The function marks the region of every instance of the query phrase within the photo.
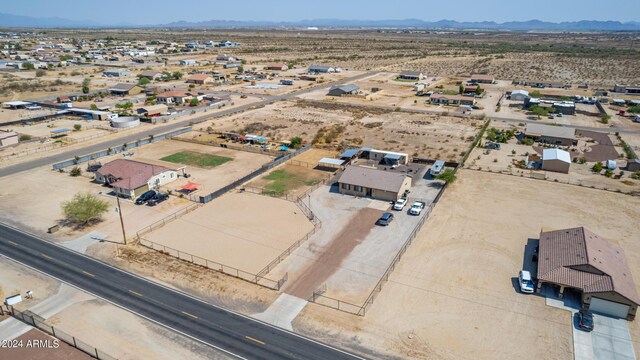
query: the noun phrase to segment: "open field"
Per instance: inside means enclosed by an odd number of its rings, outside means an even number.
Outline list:
[[[191,151],[183,151],[161,158],[160,160],[179,164],[183,164],[203,168],[212,168],[223,164],[227,162],[232,160],[231,158],[214,155],[206,154],[199,153]]]
[[[515,290],[513,279],[523,266],[525,245],[530,238],[537,239],[541,228],[557,229],[582,225],[624,248],[629,265],[640,262],[640,246],[637,242],[634,221],[640,214],[640,199],[607,192],[521,178],[461,170],[458,182],[448,189],[365,317],[358,318],[319,306],[307,306],[293,324],[297,331],[327,340],[338,336],[344,345],[357,338],[359,345],[393,353],[399,357],[434,359],[484,359],[507,358],[534,359],[566,359],[572,357],[571,316],[569,312],[546,306],[544,298],[534,295],[524,295]],[[629,322],[637,354],[640,328],[637,322]],[[640,268],[632,267],[633,279],[640,279]]]
[[[353,108],[347,105],[324,103],[292,102],[280,102],[262,108],[249,111],[222,119],[200,124],[203,128],[208,126],[217,131],[246,131],[276,140],[287,140],[295,136],[301,136],[304,140],[315,143],[318,147],[338,151],[345,147],[357,147],[366,146],[386,150],[405,152],[416,157],[439,158],[456,161],[461,157],[477,130],[483,123],[479,121],[425,114],[413,114],[375,109]]]
[[[257,273],[290,246],[313,229],[313,225],[302,212],[295,203],[270,197],[246,193],[235,193],[231,192],[217,199],[151,233],[144,235],[145,239],[156,243],[245,271],[253,274]]]
[[[264,193],[273,196],[281,196],[288,195],[293,196],[297,193],[301,193],[308,188],[317,184],[329,176],[328,172],[308,168],[300,166],[286,164],[279,167],[265,175],[247,184],[250,186],[264,189]]]

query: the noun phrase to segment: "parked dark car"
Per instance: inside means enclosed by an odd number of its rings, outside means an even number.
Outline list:
[[[149,190],[138,197],[135,202],[136,205],[141,205],[145,203],[157,194],[156,191],[152,190]]]
[[[593,331],[594,327],[593,316],[591,312],[592,311],[581,309],[576,315],[578,318],[578,327],[588,332]]]
[[[154,206],[161,202],[162,202],[168,199],[169,197],[169,195],[167,194],[163,194],[159,193],[155,195],[152,198],[147,201],[147,205],[150,206]]]
[[[394,218],[394,215],[391,213],[384,212],[386,213],[383,213],[379,220],[376,222],[380,225],[385,226],[389,225]]]

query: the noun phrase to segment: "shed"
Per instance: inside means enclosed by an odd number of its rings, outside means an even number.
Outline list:
[[[327,158],[323,158],[319,160],[318,164],[320,167],[337,168],[341,166],[345,163],[345,160],[339,159]]]
[[[359,87],[353,84],[348,84],[350,85],[340,85],[331,87],[331,88],[328,93],[329,96],[340,96],[358,93]]]
[[[542,169],[545,170],[564,173],[568,173],[570,168],[571,162],[571,157],[569,152],[563,150],[557,149],[544,149],[542,159]]]
[[[514,101],[523,101],[529,96],[529,92],[525,90],[518,89],[511,92],[510,99]]]
[[[350,160],[357,156],[361,151],[360,149],[348,149],[343,152],[343,153],[339,155],[339,158],[345,160]]]

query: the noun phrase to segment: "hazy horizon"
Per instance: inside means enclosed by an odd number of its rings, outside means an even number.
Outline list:
[[[571,1],[559,1],[539,0],[532,8],[522,11],[522,3],[505,3],[500,0],[487,0],[481,3],[470,0],[458,0],[453,8],[450,2],[426,0],[407,0],[396,2],[369,0],[355,0],[347,2],[340,0],[325,0],[322,7],[317,7],[318,3],[307,0],[275,0],[269,1],[245,0],[243,4],[202,0],[193,0],[182,6],[176,6],[174,2],[163,0],[113,0],[109,2],[90,2],[74,3],[68,6],[61,6],[61,1],[53,2],[49,0],[31,0],[28,7],[18,2],[5,3],[0,12],[15,15],[44,18],[57,17],[75,21],[91,21],[103,24],[117,24],[146,25],[170,23],[182,20],[192,22],[216,20],[263,21],[296,21],[313,19],[366,20],[388,20],[417,19],[425,21],[452,20],[464,22],[494,21],[499,23],[513,21],[526,21],[534,19],[543,21],[556,22],[588,20],[629,22],[640,21],[637,15],[640,11],[640,0],[618,0],[603,6],[602,2],[593,0]]]

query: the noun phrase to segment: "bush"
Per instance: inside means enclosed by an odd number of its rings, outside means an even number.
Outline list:
[[[605,172],[604,176],[605,174],[605,176],[610,178],[611,176],[612,178],[613,172],[611,169],[607,169]]]
[[[300,137],[294,137],[290,139],[290,143],[291,147],[295,149],[299,149],[301,146],[302,142],[302,138]]]
[[[608,124],[610,117],[610,115],[606,114],[602,114],[600,118],[601,118],[601,122],[604,124]]]
[[[19,141],[28,141],[32,139],[31,135],[23,134],[19,136]]]
[[[75,124],[73,127],[75,131],[80,131],[82,127],[80,124]]]
[[[82,170],[77,166],[74,166],[70,172],[70,176],[75,177],[80,176],[82,174]]]
[[[447,183],[454,183],[457,178],[455,171],[455,170],[448,168],[450,169],[446,169],[443,171],[438,175],[436,177],[437,180],[441,180]]]
[[[37,77],[41,77],[45,75],[46,75],[47,72],[46,71],[42,69],[38,69],[37,71],[36,69],[35,76]]]
[[[102,218],[102,215],[108,211],[109,204],[107,202],[100,199],[95,195],[89,192],[78,193],[70,200],[63,203],[62,206],[63,213],[66,219],[73,224],[82,227],[98,221]]]
[[[592,170],[594,172],[599,173],[603,170],[603,166],[602,163],[598,162],[593,165]]]

